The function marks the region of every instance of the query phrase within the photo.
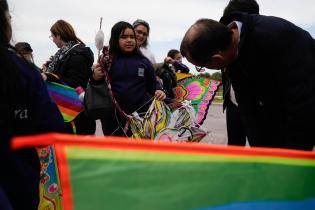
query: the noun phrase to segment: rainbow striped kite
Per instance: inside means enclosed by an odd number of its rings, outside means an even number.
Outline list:
[[[75,89],[71,88],[71,87],[56,83],[52,82],[46,82],[47,87],[49,94],[58,106],[59,110],[63,117],[65,122],[71,122],[84,108],[82,103],[79,98],[78,94],[76,93]]]
[[[62,189],[62,201],[64,210],[98,210],[102,209],[119,210],[222,210],[315,210],[315,153],[291,150],[256,148],[231,147],[184,143],[169,143],[145,141],[131,141],[123,138],[105,137],[94,137],[51,134],[38,136],[20,137],[13,140],[13,149],[49,145],[55,145],[57,161]]]

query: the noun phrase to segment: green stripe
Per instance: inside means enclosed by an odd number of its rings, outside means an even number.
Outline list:
[[[77,116],[72,116],[67,114],[63,112],[60,111],[62,110],[59,110],[63,117],[65,123],[66,122],[70,122]]]
[[[277,201],[282,200],[301,200],[315,197],[315,167],[305,167],[284,165],[253,163],[237,163],[211,162],[197,161],[192,163],[183,161],[151,161],[135,160],[135,161],[115,159],[93,159],[89,158],[85,159],[84,156],[76,159],[69,158],[70,172],[74,203],[75,210],[89,209],[90,210],[107,209],[124,210],[122,209],[135,210],[176,210],[191,209],[221,205],[238,202],[265,201],[273,200]],[[90,151],[95,154],[94,149]]]
[[[63,85],[58,83],[52,82],[47,82],[47,84],[56,89],[63,90],[72,91],[70,92],[75,92],[75,89],[70,87],[71,86]]]
[[[113,150],[102,149],[72,148],[66,148],[68,158],[73,159],[80,159],[103,160],[123,160],[138,161],[161,162],[220,162],[243,163],[255,163],[278,164],[298,166],[306,166],[315,167],[315,161],[313,160],[293,158],[268,157],[256,156],[244,156],[222,155],[210,155],[187,154],[173,153],[151,152],[135,151],[119,150],[121,151]]]

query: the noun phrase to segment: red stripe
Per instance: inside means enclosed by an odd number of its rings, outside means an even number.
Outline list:
[[[176,143],[158,142],[158,143],[148,140],[132,140],[121,137],[95,137],[61,134],[45,134],[36,136],[16,137],[12,142],[12,148],[14,149],[55,144],[62,145],[68,145],[82,147],[92,147],[113,149],[122,150],[130,150],[160,152],[172,152],[181,153],[218,155],[237,156],[266,156],[290,158],[298,158],[315,160],[315,153],[311,152],[295,150],[272,148],[266,148],[244,147],[202,144],[188,143]]]
[[[69,109],[73,110],[77,112],[79,112],[83,110],[83,106],[78,106],[74,104],[70,103],[66,101],[56,101],[57,105],[60,106],[65,107]]]
[[[58,106],[59,110],[62,114],[65,114],[69,116],[70,117],[76,118],[75,117],[81,112],[77,112],[73,110],[66,108],[67,107]]]
[[[63,209],[66,210],[73,210],[72,190],[71,189],[70,174],[69,167],[65,152],[65,145],[55,145],[56,157],[58,164],[58,170],[60,181],[62,192],[62,201]]]

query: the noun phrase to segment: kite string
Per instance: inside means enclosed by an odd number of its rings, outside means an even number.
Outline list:
[[[122,129],[124,133],[125,136],[128,137],[127,132],[126,134],[125,130],[122,125],[121,125],[117,115],[117,111],[115,107],[115,113],[116,123],[117,121],[118,127],[110,134],[112,135],[117,131],[120,129]],[[152,97],[141,106],[137,109],[134,111],[136,112],[152,101],[153,101],[154,97]],[[127,121],[126,123],[131,120],[132,117],[133,119],[133,116],[129,115],[126,117]],[[140,114],[142,114],[141,112]]]

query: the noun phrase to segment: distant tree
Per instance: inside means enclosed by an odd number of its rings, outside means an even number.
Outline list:
[[[206,72],[205,73],[201,73],[197,75],[200,77],[205,78],[212,79],[210,74]]]
[[[219,72],[216,72],[211,75],[211,79],[215,80],[223,82],[222,81],[222,77],[221,72],[217,71]]]

